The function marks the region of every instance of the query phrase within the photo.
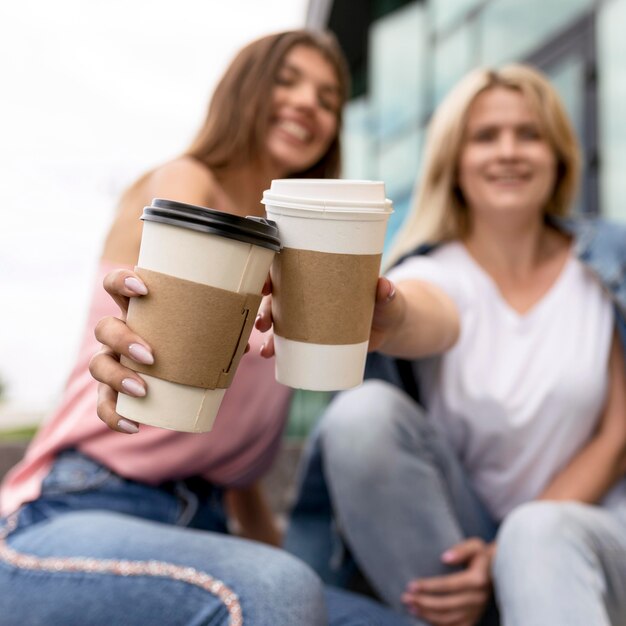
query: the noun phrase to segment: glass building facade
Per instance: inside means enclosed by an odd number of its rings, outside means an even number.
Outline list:
[[[388,196],[394,201],[395,211],[389,226],[388,242],[394,237],[408,209],[419,172],[424,131],[433,110],[459,78],[475,66],[494,66],[513,61],[523,61],[538,67],[552,79],[563,99],[581,140],[585,158],[583,182],[576,205],[578,211],[626,221],[626,206],[621,197],[626,188],[621,170],[626,168],[626,122],[622,113],[626,108],[626,40],[623,27],[626,23],[626,0],[427,0],[408,2],[388,2],[372,0],[368,3],[352,2],[350,6],[353,11],[367,4],[373,17],[366,32],[366,57],[364,86],[347,106],[344,138],[344,177],[385,180]]]

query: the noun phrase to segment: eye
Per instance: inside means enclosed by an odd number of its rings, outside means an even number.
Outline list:
[[[275,84],[283,86],[292,86],[296,81],[295,77],[289,73],[285,72],[279,72],[275,77]]]
[[[324,109],[331,112],[336,113],[338,112],[339,106],[337,99],[329,95],[320,94],[318,98],[319,105]]]
[[[539,130],[536,126],[532,125],[524,125],[519,128],[517,133],[519,138],[532,141],[537,140],[541,140],[542,136]]]
[[[494,141],[497,137],[498,132],[495,127],[483,127],[475,130],[470,136],[470,140],[474,142],[483,143]]]
[[[293,86],[301,79],[301,75],[298,69],[292,66],[288,65],[283,65],[278,71],[275,76],[274,80],[276,84],[283,86]]]

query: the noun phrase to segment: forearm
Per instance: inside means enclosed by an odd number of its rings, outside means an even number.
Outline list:
[[[378,324],[381,334],[380,351],[395,357],[413,359],[440,353],[450,348],[456,342],[459,332],[459,322],[458,313],[452,300],[440,290],[418,281],[406,281],[398,284],[395,300],[391,311],[385,312],[385,316],[379,319],[375,315],[374,328]]]
[[[277,546],[281,544],[281,534],[278,528],[273,514],[264,495],[261,484],[257,483],[242,489],[232,489],[226,492],[226,505],[229,513],[234,520],[238,528],[238,532],[244,537]]]
[[[619,338],[615,332],[609,360],[609,382],[606,403],[598,425],[597,433],[573,458],[564,469],[556,475],[541,495],[541,499],[574,500],[591,503],[597,503],[605,494],[626,472],[626,367],[623,360]]]
[[[626,456],[624,452],[624,444],[620,441],[610,440],[608,436],[601,433],[596,436],[571,460],[569,464],[556,475],[538,499],[555,500],[573,500],[588,503],[597,503],[626,472]]]

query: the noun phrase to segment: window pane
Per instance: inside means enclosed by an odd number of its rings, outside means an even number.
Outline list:
[[[559,31],[593,6],[593,0],[523,0],[494,0],[485,7],[481,14],[482,30],[482,62],[492,65],[511,60],[520,59],[529,54],[549,36]]]
[[[424,98],[426,34],[423,5],[414,4],[397,11],[375,23],[371,29],[370,50],[370,77],[372,113],[375,133],[380,137],[386,137],[399,131],[422,115],[425,107]]]
[[[376,178],[376,169],[373,160],[373,152],[369,105],[367,98],[363,97],[351,101],[345,106],[343,130],[341,138],[342,142],[342,177],[354,179],[367,179]]]
[[[400,138],[383,145],[379,154],[379,160],[378,177],[385,182],[387,196],[394,202],[394,211],[389,221],[386,241],[389,242],[404,219],[407,201],[410,196],[419,170],[423,135],[423,129],[415,127]]]
[[[601,163],[600,194],[601,210],[603,215],[626,222],[626,212],[624,174],[626,163],[626,124],[624,120],[624,110],[626,106],[626,38],[624,34],[624,25],[626,21],[626,3],[622,0],[602,5],[598,23],[599,92],[598,97],[599,113],[601,122],[600,129]]]
[[[476,21],[468,23],[437,44],[434,53],[433,101],[432,108],[436,106],[460,78],[474,65],[475,53],[474,49]]]
[[[378,173],[380,178],[385,181],[387,194],[390,197],[410,191],[416,178],[420,159],[421,143],[423,133],[422,129],[413,129],[393,141],[382,145],[379,154],[379,164]]]
[[[587,157],[584,142],[584,117],[583,99],[585,94],[584,59],[579,54],[566,57],[558,63],[546,69],[545,72],[549,77],[562,99],[575,130],[583,151],[583,159],[584,169],[581,173],[583,178],[587,175],[586,169]],[[589,207],[582,207],[582,190],[582,185],[572,208],[573,212],[578,213],[585,209],[589,211]]]
[[[549,77],[561,97],[580,140],[582,140],[584,124],[583,114],[584,80],[584,59],[580,56],[569,56],[564,59],[557,65],[552,66],[545,72]]]
[[[430,15],[434,29],[438,32],[446,28],[467,14],[470,10],[479,5],[481,0],[431,0],[428,4],[430,11]]]

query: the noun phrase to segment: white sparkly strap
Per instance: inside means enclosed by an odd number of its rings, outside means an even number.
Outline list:
[[[221,581],[197,569],[156,560],[144,561],[105,559],[99,559],[84,557],[40,557],[18,552],[7,545],[6,539],[17,526],[17,515],[15,514],[6,519],[5,524],[0,530],[0,560],[19,569],[54,572],[81,572],[99,574],[111,574],[121,576],[152,576],[180,581],[200,587],[218,597],[228,610],[230,626],[243,626],[242,610],[237,594]]]

